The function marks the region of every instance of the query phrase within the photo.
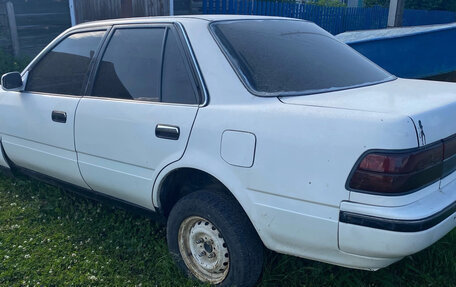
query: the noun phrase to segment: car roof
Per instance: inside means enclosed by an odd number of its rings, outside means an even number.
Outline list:
[[[86,28],[100,26],[122,25],[133,24],[149,24],[164,22],[183,22],[191,20],[192,21],[203,21],[208,22],[226,20],[249,20],[256,19],[260,20],[275,19],[293,19],[289,18],[270,16],[262,16],[240,15],[182,15],[180,16],[157,16],[145,17],[125,18],[104,20],[98,21],[88,22],[74,26],[74,29]]]

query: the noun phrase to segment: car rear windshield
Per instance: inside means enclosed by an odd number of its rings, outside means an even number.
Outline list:
[[[236,20],[213,22],[210,26],[212,33],[241,79],[249,90],[254,94],[260,96],[280,96],[313,94],[370,85],[395,79],[395,77],[385,71],[349,47],[337,40],[331,35],[313,23],[296,20]]]

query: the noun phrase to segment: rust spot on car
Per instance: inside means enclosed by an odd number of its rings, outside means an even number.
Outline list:
[[[418,121],[418,122],[420,130],[420,137],[422,146],[426,145],[426,135],[425,135],[423,126],[421,120]]]

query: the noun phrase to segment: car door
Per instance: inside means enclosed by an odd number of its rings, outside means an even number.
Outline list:
[[[9,92],[2,100],[0,107],[1,136],[4,149],[8,157],[18,166],[61,180],[83,187],[88,187],[84,182],[79,171],[74,141],[74,120],[75,112],[85,86],[91,65],[106,33],[106,28],[101,30],[75,31],[59,40],[46,52],[35,60],[24,74],[25,88],[23,92]]]
[[[199,99],[196,82],[178,30],[172,25],[143,25],[139,26],[114,26],[98,62],[96,74],[92,75],[93,83],[90,88],[89,96],[83,98],[78,106],[75,125],[76,147],[81,172],[85,180],[93,190],[142,206],[153,209],[151,195],[154,182],[158,172],[166,165],[177,160],[183,155],[198,108]]]

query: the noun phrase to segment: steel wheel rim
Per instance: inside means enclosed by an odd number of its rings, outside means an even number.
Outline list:
[[[197,279],[213,284],[219,284],[225,279],[228,273],[230,260],[228,249],[225,241],[220,232],[209,220],[196,216],[191,216],[184,220],[181,224],[179,229],[178,238],[179,251],[187,267]]]

